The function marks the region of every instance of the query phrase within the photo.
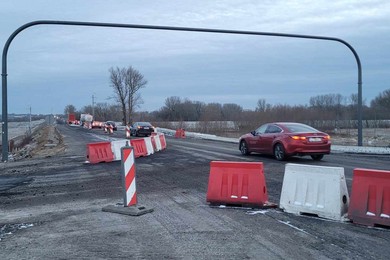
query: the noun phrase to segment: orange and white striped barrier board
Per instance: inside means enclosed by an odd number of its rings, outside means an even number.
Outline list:
[[[122,169],[124,181],[123,183],[124,185],[124,205],[127,206],[132,206],[137,204],[136,188],[135,171],[135,162],[134,149],[131,147],[124,147],[126,148],[122,148],[122,165],[123,169]]]
[[[126,138],[129,139],[130,139],[131,134],[130,129],[130,127],[128,126],[126,126],[126,131],[125,129],[126,133]]]

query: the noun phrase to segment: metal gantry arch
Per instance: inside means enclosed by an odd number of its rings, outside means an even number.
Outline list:
[[[8,123],[7,88],[7,56],[9,47],[12,41],[19,33],[28,28],[33,26],[46,24],[49,25],[64,25],[77,26],[100,27],[125,28],[138,29],[160,30],[193,32],[216,33],[229,34],[252,35],[263,36],[284,37],[309,39],[333,41],[339,42],[348,47],[353,54],[356,60],[358,69],[358,146],[362,146],[362,70],[360,60],[358,55],[354,48],[347,42],[339,38],[320,36],[291,34],[264,32],[231,30],[199,28],[180,27],[162,26],[131,24],[104,23],[94,22],[64,21],[38,20],[23,25],[13,32],[8,39],[5,44],[2,55],[2,123],[2,161],[5,162],[8,160]]]

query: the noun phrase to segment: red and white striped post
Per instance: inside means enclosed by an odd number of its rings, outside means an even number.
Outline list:
[[[129,126],[127,124],[126,129],[126,138],[129,139],[130,139],[131,134],[130,131],[131,131]]]
[[[133,147],[127,146],[121,148],[122,168],[122,176],[124,192],[124,203],[125,207],[131,206],[135,206],[137,204],[136,183],[136,178],[135,159]]]
[[[128,215],[135,216],[139,216],[147,213],[154,212],[153,208],[147,208],[144,206],[137,205],[136,179],[136,172],[134,151],[133,147],[130,147],[127,140],[126,146],[121,148],[122,183],[123,183],[124,202],[122,207],[118,205],[110,205],[105,207],[104,206],[102,210],[106,212],[110,212]]]

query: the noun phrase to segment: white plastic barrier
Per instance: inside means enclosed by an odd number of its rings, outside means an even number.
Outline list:
[[[152,140],[150,139],[153,137],[145,137],[144,139],[146,146],[147,150],[147,154],[148,156],[154,153],[154,149],[152,144]]]
[[[156,146],[156,151],[161,151],[162,149],[160,140],[159,135],[152,135],[151,137],[153,138]]]
[[[341,221],[347,220],[346,216],[349,204],[349,197],[344,174],[344,168],[340,167],[328,167],[307,165],[291,164],[286,164],[280,202],[280,208],[289,213],[300,214],[306,213],[311,214],[315,214],[320,217]]]
[[[111,148],[112,150],[114,155],[114,159],[112,160],[116,161],[121,160],[121,148],[125,146],[126,146],[126,141],[130,146],[130,141],[125,139],[121,140],[119,140],[111,141]]]

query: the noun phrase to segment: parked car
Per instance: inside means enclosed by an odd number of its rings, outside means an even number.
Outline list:
[[[151,123],[147,122],[136,122],[131,126],[130,133],[133,136],[141,136],[139,135],[147,136],[151,135],[152,132],[154,132],[154,128]]]
[[[115,123],[116,122],[111,121],[107,121],[104,123],[106,127],[110,126],[111,125],[112,126],[114,131],[117,131],[117,127]]]
[[[268,123],[263,125],[251,132],[240,137],[239,142],[239,149],[243,155],[248,155],[252,152],[274,155],[277,160],[284,160],[291,156],[303,156],[307,155],[311,156],[313,160],[321,160],[325,154],[329,154],[331,149],[331,143],[329,135],[305,124],[289,122],[281,123]]]

